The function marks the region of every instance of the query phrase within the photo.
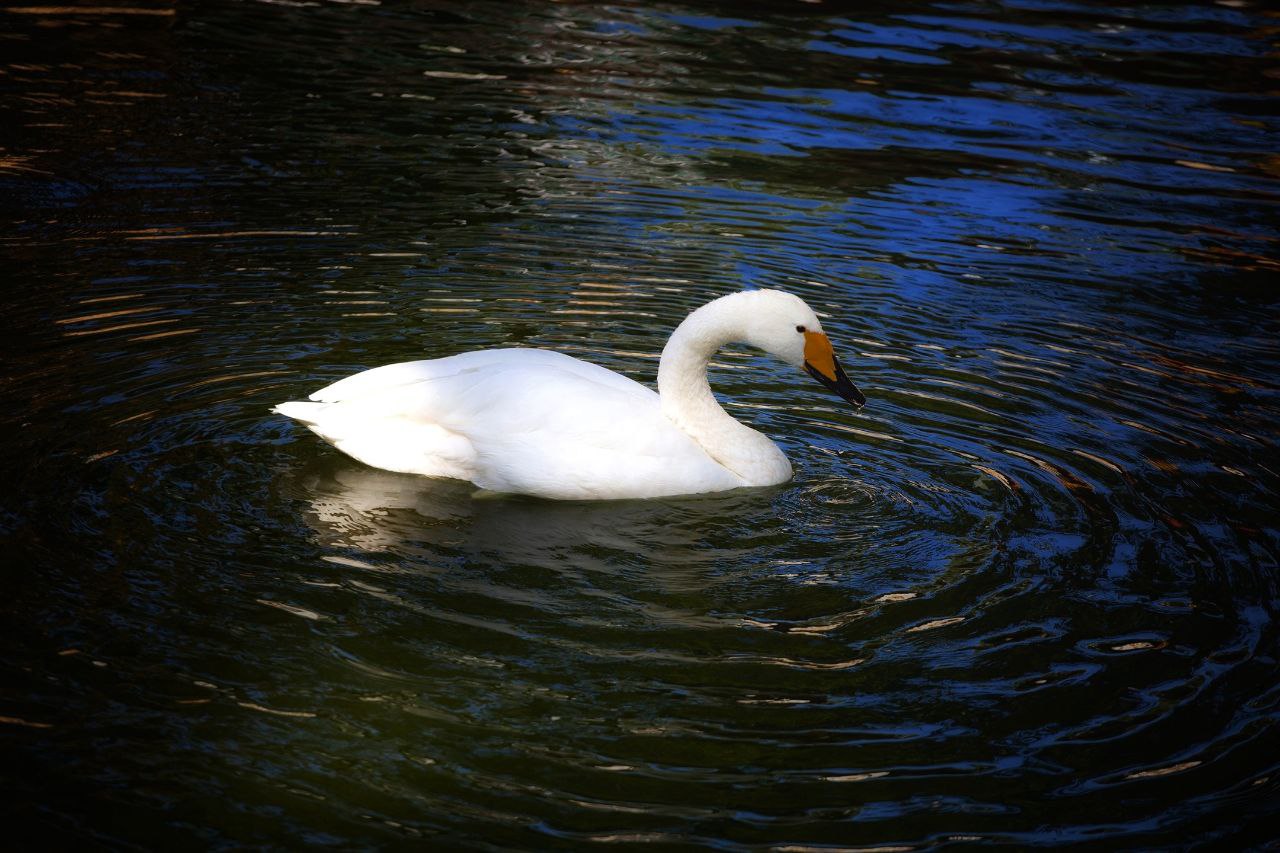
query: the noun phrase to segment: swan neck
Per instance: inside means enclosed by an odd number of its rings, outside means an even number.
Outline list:
[[[791,476],[790,464],[774,443],[765,436],[742,424],[727,413],[716,399],[710,388],[707,373],[710,360],[720,348],[729,343],[742,340],[746,317],[741,316],[744,307],[729,296],[712,302],[694,311],[674,331],[663,350],[658,371],[658,387],[663,413],[678,427],[687,433],[715,460],[740,478],[744,485],[767,485],[785,481]]]

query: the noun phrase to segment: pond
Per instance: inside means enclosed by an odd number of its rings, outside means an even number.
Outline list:
[[[1236,848],[1273,842],[1280,799],[1280,353],[1276,17],[1252,0],[1124,5],[1056,0],[993,2],[512,3],[277,0],[142,4],[7,7],[0,10],[0,260],[4,283],[0,537],[0,787],[8,835],[55,847],[568,849],[605,844],[792,850],[961,845],[1173,847],[1208,841]],[[649,501],[565,502],[479,493],[470,484],[381,472],[346,457],[269,407],[371,366],[505,345],[557,349],[651,384],[666,336],[693,307],[745,287],[786,289],[812,304],[869,404],[857,412],[787,365],[744,347],[721,352],[710,379],[730,413],[775,438],[796,468],[784,486]]]

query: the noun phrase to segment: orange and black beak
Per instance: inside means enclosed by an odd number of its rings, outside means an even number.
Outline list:
[[[845,373],[836,358],[829,338],[822,332],[805,332],[804,369],[823,386],[859,408],[866,403],[866,398],[851,381]]]

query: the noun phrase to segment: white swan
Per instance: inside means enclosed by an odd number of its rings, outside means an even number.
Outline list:
[[[658,393],[620,374],[557,352],[522,348],[475,351],[444,358],[387,365],[351,375],[310,395],[311,402],[284,402],[273,410],[301,422],[343,452],[367,464],[392,471],[467,480],[485,489],[560,499],[643,498],[692,494],[781,483],[791,478],[791,465],[773,441],[733,419],[715,400],[707,380],[708,361],[722,345],[745,341],[805,370],[825,386],[858,407],[866,400],[844,373],[815,313],[798,297],[774,290],[755,290],[726,295],[695,310],[674,331],[663,350],[658,371]]]

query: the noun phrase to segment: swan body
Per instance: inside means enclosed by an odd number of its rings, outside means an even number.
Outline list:
[[[736,340],[756,345],[805,370],[857,406],[865,400],[843,373],[815,314],[798,296],[765,290],[731,294],[698,308],[675,330],[663,351],[658,374],[658,393],[620,374],[558,352],[518,348],[475,351],[444,358],[387,365],[355,374],[310,394],[310,402],[282,402],[273,410],[299,421],[346,454],[374,467],[407,473],[467,480],[485,489],[561,499],[643,498],[691,494],[781,483],[791,478],[791,465],[773,441],[728,416],[713,397],[705,375],[710,358],[723,345]]]

